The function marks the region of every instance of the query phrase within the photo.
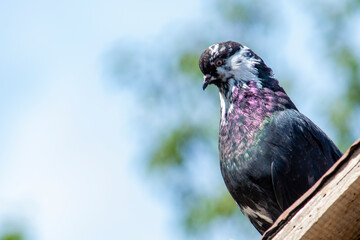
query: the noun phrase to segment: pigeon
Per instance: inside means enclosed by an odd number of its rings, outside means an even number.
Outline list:
[[[276,220],[280,214],[284,211],[304,193],[343,155],[330,138],[316,125],[312,121],[299,111],[278,82],[273,76],[272,71],[257,54],[247,47],[233,41],[229,41],[212,45],[202,53],[199,62],[199,67],[204,76],[203,91],[211,84],[218,86],[220,99],[219,154],[221,171],[226,187],[244,214],[262,235]]]

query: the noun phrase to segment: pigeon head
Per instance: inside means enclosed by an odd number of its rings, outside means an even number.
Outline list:
[[[204,80],[203,89],[205,90],[208,85],[213,84],[217,86],[221,90],[231,89],[231,85],[235,84],[242,86],[247,86],[250,81],[254,82],[257,88],[262,88],[264,84],[266,85],[268,80],[269,81],[273,80],[271,69],[267,67],[263,60],[250,49],[236,42],[228,41],[212,45],[202,53],[199,62],[200,69],[204,75]]]

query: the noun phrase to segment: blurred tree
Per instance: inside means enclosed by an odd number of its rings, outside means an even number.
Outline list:
[[[3,240],[23,240],[24,238],[22,233],[20,232],[10,232],[8,233],[7,233],[1,236],[0,239]]]
[[[232,228],[247,232],[249,237],[259,238],[256,232],[239,212],[238,208],[225,189],[220,173],[217,146],[219,104],[216,89],[212,88],[204,95],[201,90],[202,77],[198,67],[198,59],[202,51],[208,47],[210,43],[231,39],[249,43],[253,49],[261,49],[265,56],[275,55],[278,50],[271,41],[272,34],[276,34],[278,29],[282,27],[283,21],[278,15],[283,3],[267,3],[258,0],[254,1],[217,0],[206,2],[208,19],[192,28],[186,27],[182,30],[176,29],[176,34],[170,30],[158,41],[147,47],[145,43],[139,44],[121,44],[122,47],[111,52],[111,67],[116,79],[120,79],[121,85],[134,92],[142,107],[135,113],[134,123],[149,135],[140,132],[145,153],[142,157],[146,159],[146,164],[153,176],[164,183],[164,187],[175,196],[173,201],[186,232],[193,234],[203,234],[231,220]],[[337,134],[336,141],[343,151],[355,140],[354,123],[359,117],[360,100],[359,57],[352,49],[359,46],[348,38],[349,29],[355,25],[348,22],[350,18],[358,14],[360,1],[349,0],[345,1],[328,3],[324,1],[308,2],[309,14],[318,22],[321,35],[320,41],[324,49],[323,54],[328,60],[328,68],[332,69],[334,64],[338,79],[338,84],[344,88],[341,94],[331,104],[319,106],[326,110]],[[281,81],[283,86],[292,86],[283,79],[293,79],[283,68],[279,67],[276,76]],[[183,31],[181,35],[178,31]]]
[[[344,1],[340,4],[323,1],[317,2],[317,6],[314,10],[314,15],[318,21],[319,26],[325,23],[327,27],[320,28],[323,32],[323,39],[326,51],[326,57],[330,59],[336,68],[339,74],[338,81],[343,87],[341,95],[334,100],[331,105],[329,111],[331,120],[337,133],[337,141],[338,145],[342,151],[346,150],[358,136],[358,126],[360,111],[360,56],[353,50],[358,49],[359,45],[352,28],[357,26],[358,23],[350,21],[359,17],[360,1],[356,0],[350,0]]]

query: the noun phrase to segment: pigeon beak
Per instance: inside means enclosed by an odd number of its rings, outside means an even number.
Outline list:
[[[207,74],[207,75],[204,76],[203,90],[205,90],[209,84],[213,83],[211,82],[215,80],[212,76]]]

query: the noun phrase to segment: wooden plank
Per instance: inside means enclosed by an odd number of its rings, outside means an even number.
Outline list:
[[[360,155],[351,162],[352,163],[347,165],[345,169],[335,176],[335,178],[311,199],[283,228],[272,240],[289,239],[353,239],[359,239],[360,223]]]
[[[265,233],[263,239],[281,240],[284,239],[294,240],[303,239],[352,239],[356,240],[360,239],[360,143],[358,140],[331,169],[308,192],[284,213],[279,218],[272,228]]]

